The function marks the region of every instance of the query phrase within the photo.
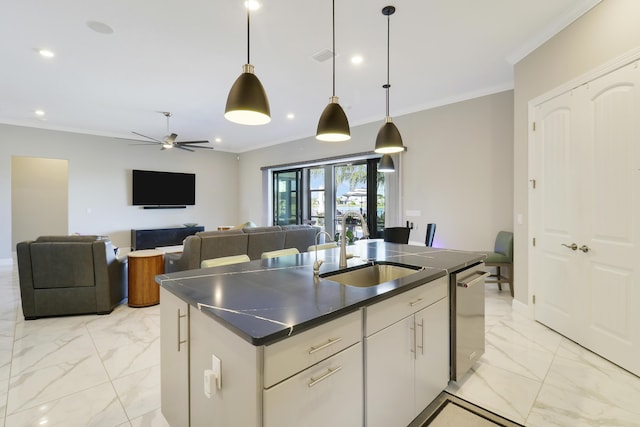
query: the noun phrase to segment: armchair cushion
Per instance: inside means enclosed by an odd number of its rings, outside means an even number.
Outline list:
[[[47,243],[33,242],[30,248],[32,265],[41,266],[48,266],[48,268],[33,268],[33,285],[35,289],[58,288],[95,286],[92,242],[69,242]]]

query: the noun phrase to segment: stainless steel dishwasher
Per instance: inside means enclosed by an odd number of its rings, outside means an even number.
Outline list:
[[[479,263],[450,274],[450,354],[451,360],[450,379],[456,381],[462,377],[485,352],[485,308],[484,287],[485,279],[489,274],[486,270],[484,263]]]

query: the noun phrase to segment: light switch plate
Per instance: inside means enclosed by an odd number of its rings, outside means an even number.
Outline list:
[[[221,360],[214,355],[212,355],[212,369],[206,369],[204,372],[204,394],[209,400],[216,389],[221,389]]]
[[[221,360],[217,357],[214,355],[212,355],[212,370],[214,375],[216,379],[216,385],[217,389],[221,389]]]

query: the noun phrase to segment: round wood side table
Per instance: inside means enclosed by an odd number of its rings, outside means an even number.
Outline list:
[[[164,257],[162,251],[150,249],[148,250],[139,250],[128,253],[128,305],[131,307],[144,307],[159,304],[159,286],[155,281],[155,276],[164,273]]]

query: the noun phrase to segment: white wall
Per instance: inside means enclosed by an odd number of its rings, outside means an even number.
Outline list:
[[[131,146],[129,141],[103,137],[6,125],[0,125],[0,260],[10,259],[15,249],[11,244],[11,161],[13,156],[20,156],[65,159],[69,161],[69,205],[68,231],[74,233],[108,235],[117,247],[130,248],[130,229],[135,228],[153,228],[179,226],[187,222],[196,222],[208,229],[213,229],[222,224],[234,224],[238,222],[236,195],[238,191],[236,155],[212,150],[201,150],[195,153],[180,150],[162,151],[152,146]],[[182,209],[145,210],[131,205],[131,169],[140,169],[196,173],[196,205]],[[45,215],[48,207],[43,204],[31,206]]]
[[[530,299],[528,260],[532,237],[529,233],[528,202],[529,188],[528,106],[529,101],[581,76],[618,57],[640,47],[640,0],[605,0],[571,25],[519,62],[514,69],[515,93],[514,104],[514,206],[516,214],[521,213],[524,219],[523,224],[515,226],[515,296],[518,301],[526,305]]]
[[[417,217],[403,216],[402,221],[409,220],[419,227],[410,236],[411,241],[424,242],[426,223],[437,222],[434,246],[472,250],[488,250],[492,248],[497,232],[502,229],[513,230],[513,91],[507,91],[470,100],[394,118],[408,151],[402,155],[402,212],[417,210],[422,214]],[[382,124],[382,118],[379,122],[351,128],[352,139],[345,143],[319,143],[313,137],[240,154],[240,180],[239,217],[262,222],[262,167],[370,151],[374,148],[377,131]]]

